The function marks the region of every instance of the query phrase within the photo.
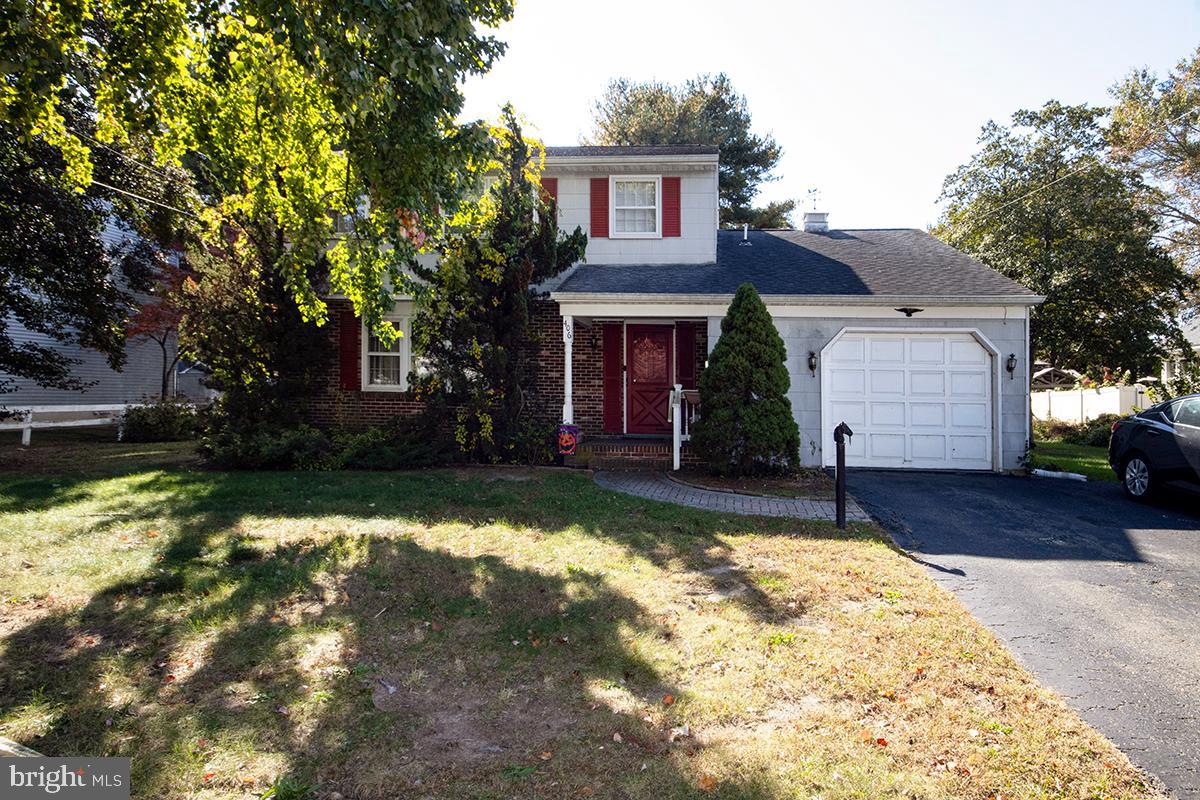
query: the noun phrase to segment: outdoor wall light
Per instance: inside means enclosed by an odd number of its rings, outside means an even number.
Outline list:
[[[1017,358],[1015,353],[1009,355],[1006,361],[1005,366],[1010,376],[1010,380],[1014,378],[1014,374],[1017,364]]]
[[[810,351],[808,355],[807,363],[811,373],[815,377],[818,361],[817,355],[815,351]]]

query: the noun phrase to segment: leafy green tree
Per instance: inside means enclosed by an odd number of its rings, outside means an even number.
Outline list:
[[[351,212],[370,201],[355,225],[355,236],[339,242],[329,255],[329,280],[388,341],[396,332],[380,320],[425,228],[436,228],[443,209],[453,209],[470,180],[471,164],[486,158],[487,132],[480,124],[455,125],[462,104],[461,78],[488,70],[503,45],[481,31],[512,16],[511,0],[481,0],[466,5],[448,0],[316,3],[293,0],[79,0],[69,3],[12,2],[0,16],[1,117],[29,142],[37,138],[61,150],[65,185],[84,188],[93,178],[94,143],[79,135],[61,112],[65,95],[95,98],[97,126],[94,137],[103,143],[146,141],[156,165],[186,163],[199,178],[205,235],[215,247],[229,220],[249,231],[260,224],[278,230],[288,244],[268,266],[278,272],[305,318],[322,321],[327,312],[310,277],[310,265],[324,256],[331,234],[330,210]]]
[[[778,472],[795,468],[799,462],[799,433],[787,395],[790,379],[786,364],[786,348],[765,305],[752,285],[748,283],[740,286],[721,324],[721,334],[699,379],[700,417],[694,426],[692,442],[698,454],[718,473],[741,475]]]
[[[1148,181],[1145,197],[1164,222],[1159,237],[1192,275],[1200,273],[1200,53],[1200,49],[1184,60],[1162,81],[1146,69],[1134,71],[1112,90],[1116,100],[1110,136],[1116,157],[1144,174]],[[1191,304],[1194,310],[1200,310],[1200,297],[1193,295]]]
[[[432,371],[420,391],[436,405],[455,407],[455,437],[461,449],[475,459],[488,462],[519,459],[532,444],[530,437],[548,438],[548,430],[537,431],[536,420],[545,419],[549,409],[537,407],[530,389],[535,378],[536,357],[529,327],[530,287],[558,274],[583,257],[587,239],[579,228],[565,237],[558,232],[555,204],[540,193],[538,178],[543,157],[540,147],[524,139],[512,107],[504,108],[504,127],[493,131],[500,159],[489,166],[499,179],[477,204],[469,205],[451,222],[447,235],[437,243],[438,266],[416,270],[426,284],[413,328],[417,350]]]
[[[149,236],[169,230],[152,205],[149,211],[128,205],[126,197],[97,185],[79,193],[61,182],[65,161],[60,150],[42,140],[25,138],[11,123],[0,123],[0,393],[14,389],[14,378],[24,378],[43,386],[65,389],[87,388],[71,370],[77,361],[66,355],[66,347],[79,346],[100,352],[114,370],[122,367],[125,360],[125,323],[137,303],[135,293],[149,287],[160,252],[151,239],[138,237],[135,227]],[[103,184],[129,186],[144,197],[165,199],[159,187],[128,172],[125,156],[114,148],[103,148],[97,152],[95,172]],[[62,108],[77,130],[89,130],[91,108],[80,98]],[[15,337],[15,325],[50,339],[49,346]],[[121,235],[110,245],[103,235],[110,224]],[[119,227],[113,214],[126,220]]]
[[[282,247],[281,240],[271,229],[261,228],[251,233],[229,225],[220,244],[196,245],[186,254],[189,269],[172,301],[179,309],[178,335],[186,356],[202,362],[212,371],[207,383],[222,393],[214,419],[214,429],[242,435],[265,427],[282,428],[301,424],[313,387],[320,385],[327,367],[328,334],[311,320],[304,320],[281,273],[268,267],[275,253],[270,247]],[[309,279],[316,279],[319,266],[314,264]]]
[[[751,117],[745,97],[737,93],[727,75],[721,73],[715,76],[703,75],[677,86],[656,81],[637,82],[624,78],[612,80],[594,107],[594,128],[591,139],[600,145],[714,145],[720,149],[719,188],[722,224],[749,223],[765,215],[767,222],[789,222],[771,227],[791,227],[787,216],[795,205],[784,209],[779,203],[765,209],[751,208],[760,184],[773,179],[772,173],[782,156],[782,149],[771,135],[756,135],[751,129]]]
[[[1147,188],[1137,172],[1108,160],[1102,108],[1067,106],[1052,100],[1039,110],[1015,112],[1011,128],[989,122],[983,129],[978,153],[945,179],[941,200],[947,205],[933,234],[1047,298],[1045,303],[1033,309],[1030,323],[1034,355],[1055,366],[1101,374],[1103,368],[1140,375],[1155,368],[1160,358],[1183,343],[1176,320],[1184,295],[1194,283],[1156,242],[1157,219],[1140,201]]]
[[[794,227],[791,216],[795,209],[797,204],[795,200],[788,200],[784,201],[773,201],[762,207],[751,208],[744,221],[752,228],[759,229],[790,229]]]

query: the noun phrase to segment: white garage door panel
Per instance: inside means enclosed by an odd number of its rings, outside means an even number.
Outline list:
[[[870,407],[870,418],[872,427],[897,427],[903,429],[906,424],[905,404],[901,402],[871,402]]]
[[[942,435],[918,435],[911,436],[910,441],[912,456],[914,460],[929,460],[940,461],[946,459],[946,437]]]
[[[827,391],[824,401],[827,439],[838,422],[845,421],[855,432],[847,448],[847,464],[856,466],[962,469],[992,469],[993,437],[992,359],[988,351],[969,333],[860,333],[843,335],[827,352],[823,369]],[[833,446],[826,448],[827,463],[833,463]]]
[[[834,369],[831,374],[831,387],[838,395],[849,394],[856,394],[861,396],[865,388],[865,372],[860,369],[856,370],[846,369]]]
[[[910,415],[910,427],[915,428],[929,427],[938,428],[944,427],[946,423],[945,403],[912,402],[907,405]]]
[[[943,396],[945,392],[945,374],[941,372],[933,372],[923,370],[909,372],[910,395]]]
[[[868,372],[870,377],[869,386],[871,393],[876,396],[885,394],[894,395],[903,395],[905,391],[904,370],[876,369]]]
[[[864,362],[865,342],[861,337],[845,337],[835,344],[830,356],[838,363],[851,363],[860,364]]]
[[[903,357],[905,343],[903,338],[880,338],[868,340],[870,359],[873,364],[884,364],[888,363],[901,364],[905,361]]]
[[[862,401],[852,401],[843,400],[832,402],[830,406],[833,416],[840,421],[844,421],[853,429],[855,424],[864,426],[866,418],[866,403]]]
[[[872,459],[881,459],[888,460],[904,458],[907,436],[902,433],[896,434],[870,433],[867,437],[870,443],[869,453]]]
[[[910,350],[910,363],[917,364],[934,364],[939,365],[943,363],[945,358],[944,343],[943,339],[912,339],[909,344]]]

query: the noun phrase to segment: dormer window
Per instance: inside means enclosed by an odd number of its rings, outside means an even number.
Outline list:
[[[662,229],[661,176],[612,176],[611,181],[611,236],[615,238],[660,238]]]

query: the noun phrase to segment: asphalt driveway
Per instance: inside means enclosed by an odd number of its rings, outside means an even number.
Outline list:
[[[1200,496],[1181,493],[1150,507],[1127,501],[1118,484],[964,474],[851,471],[848,488],[866,510],[882,521],[903,548],[926,564],[933,577],[956,594],[1041,679],[1068,699],[1087,721],[1108,736],[1139,765],[1160,777],[1178,797],[1200,800]]]

